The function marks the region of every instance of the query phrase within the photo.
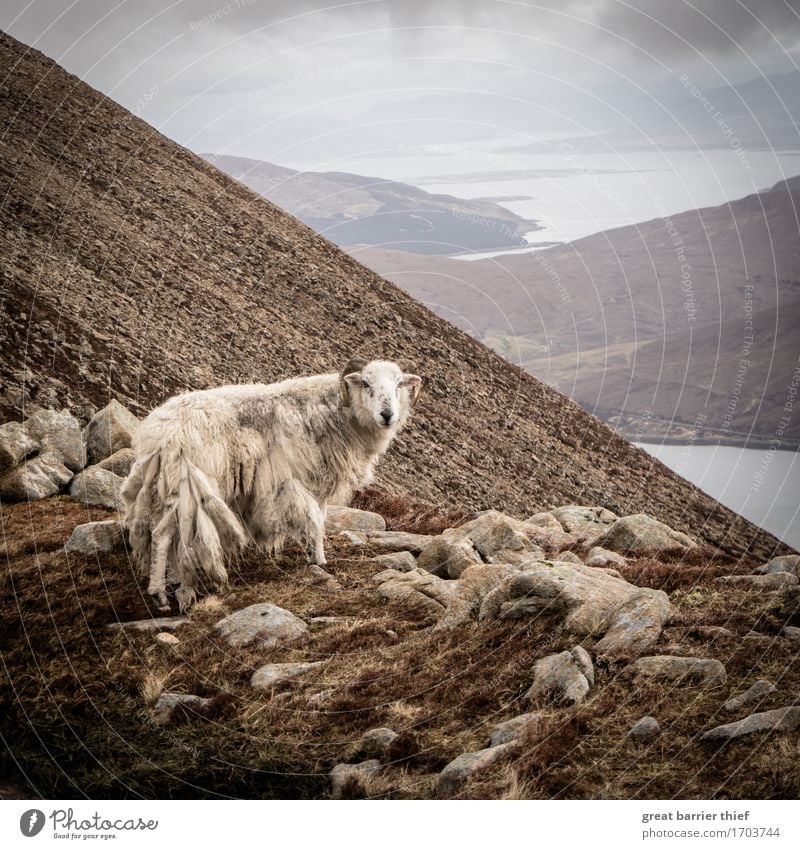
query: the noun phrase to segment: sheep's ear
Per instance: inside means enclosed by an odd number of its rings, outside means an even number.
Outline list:
[[[350,406],[349,386],[355,384],[360,378],[360,373],[369,362],[365,359],[357,357],[352,357],[340,372],[339,390],[341,406],[346,407]]]
[[[422,383],[422,379],[418,375],[412,374],[404,373],[401,385],[407,387],[409,391],[410,399],[412,406],[416,401],[420,392]]]

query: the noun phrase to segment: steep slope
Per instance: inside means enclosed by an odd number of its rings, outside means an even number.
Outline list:
[[[570,502],[602,504],[621,513],[645,511],[729,551],[764,557],[787,547],[720,506],[562,396],[500,358],[268,202],[163,136],[42,56],[4,35],[0,40],[0,65],[3,69],[0,181],[3,226],[0,253],[3,305],[0,417],[12,416],[32,404],[68,405],[80,415],[116,396],[140,413],[177,391],[231,381],[274,380],[287,375],[336,369],[355,351],[414,359],[427,382],[415,421],[380,467],[380,482],[434,502],[472,509],[494,507],[519,514]]]
[[[251,159],[223,155],[203,154],[204,158],[223,171],[251,188],[339,245],[388,245],[398,250],[429,254],[447,254],[502,249],[525,244],[524,233],[538,228],[535,222],[526,220],[490,201],[464,200],[449,195],[434,195],[405,183],[340,172],[303,172]]]
[[[656,416],[690,422],[702,411],[722,422],[738,372],[737,349],[745,347],[753,315],[762,315],[751,348],[763,363],[758,379],[749,381],[753,392],[739,407],[736,427],[772,438],[780,419],[780,407],[752,415],[760,399],[759,379],[769,383],[777,398],[789,385],[800,354],[798,335],[776,334],[776,316],[789,325],[800,301],[800,178],[793,178],[765,191],[723,205],[611,230],[537,253],[509,255],[467,263],[445,258],[416,257],[389,251],[359,250],[353,255],[441,314],[595,411],[634,409],[641,403]],[[800,439],[800,419],[791,422],[791,438]],[[686,340],[691,332],[694,344],[689,357]],[[629,364],[640,355],[644,357],[632,372]],[[703,396],[711,389],[708,410]]]

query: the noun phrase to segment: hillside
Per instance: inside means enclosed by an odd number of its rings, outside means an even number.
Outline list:
[[[164,137],[37,53],[3,35],[0,51],[5,69],[0,169],[3,198],[2,264],[3,310],[0,414],[5,418],[32,404],[70,408],[82,416],[116,396],[139,414],[182,389],[334,369],[356,350],[415,360],[426,384],[415,421],[380,467],[379,482],[432,502],[472,510],[492,507],[521,515],[564,503],[597,503],[622,514],[645,511],[730,552],[766,556],[783,549],[774,538],[729,512],[551,389],[512,366],[256,194]]]
[[[729,400],[739,379],[737,350],[744,347],[751,317],[760,316],[750,349],[759,364],[747,382],[750,392],[737,407],[734,429],[772,439],[779,424],[782,404],[776,403],[789,388],[800,350],[797,334],[785,334],[800,303],[800,178],[794,178],[765,191],[722,205],[608,231],[543,251],[467,262],[374,250],[358,250],[354,255],[442,315],[584,405],[603,414],[623,409],[632,416],[649,409],[654,417],[692,423],[701,411],[719,426],[727,416]],[[783,435],[795,445],[800,441],[800,419],[794,417]],[[772,399],[757,411],[763,383]],[[636,427],[623,432],[643,436]]]
[[[397,250],[436,255],[502,249],[526,244],[524,233],[538,228],[536,222],[526,220],[490,201],[460,199],[452,196],[432,194],[405,183],[339,172],[302,172],[265,162],[226,155],[204,154],[204,159],[265,197],[338,245],[370,245],[387,246]]]

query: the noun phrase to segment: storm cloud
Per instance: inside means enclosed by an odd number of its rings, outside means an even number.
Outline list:
[[[576,123],[592,112],[590,100],[613,92],[617,100],[684,75],[707,88],[793,70],[800,50],[799,0],[705,0],[693,3],[677,0],[523,2],[519,0],[359,0],[334,4],[300,0],[201,0],[123,0],[114,4],[97,0],[78,0],[70,5],[54,0],[6,0],[0,13],[0,28],[38,49],[177,140],[197,150],[225,151],[291,160],[299,140],[328,138],[331,149],[354,146],[353,126],[360,126],[359,149],[366,154],[379,146],[387,131],[378,124],[395,104],[409,121],[416,120],[412,102],[421,102],[420,119],[427,121],[431,103],[451,114],[441,98],[453,98],[453,121],[464,121],[464,96],[478,92],[486,104],[485,123],[502,128],[516,100],[535,98],[545,111]]]

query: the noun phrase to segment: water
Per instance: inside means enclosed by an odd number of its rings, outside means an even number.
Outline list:
[[[464,199],[495,198],[503,206],[524,217],[535,220],[543,227],[526,235],[534,249],[576,239],[604,230],[633,224],[697,208],[719,205],[767,188],[782,180],[800,174],[800,151],[748,151],[745,158],[732,149],[647,151],[527,153],[506,138],[480,144],[408,147],[405,153],[313,163],[293,163],[309,170],[338,170],[407,182],[434,193],[450,194]]]
[[[636,444],[727,507],[770,532],[796,549],[800,550],[800,453],[765,449],[748,449],[725,446]]]

